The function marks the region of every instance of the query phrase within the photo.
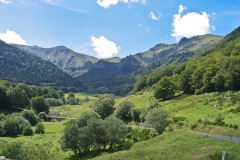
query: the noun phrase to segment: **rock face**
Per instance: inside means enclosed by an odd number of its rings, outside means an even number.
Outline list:
[[[0,156],[0,160],[7,160],[4,156]]]

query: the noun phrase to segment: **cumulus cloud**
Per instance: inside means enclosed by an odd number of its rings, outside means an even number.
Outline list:
[[[178,40],[183,37],[189,37],[187,38],[197,35],[203,35],[209,33],[210,31],[211,26],[209,22],[209,16],[206,12],[202,12],[201,14],[194,12],[188,13],[184,15],[182,15],[183,11],[187,8],[181,5],[179,7],[178,14],[173,15],[173,21],[172,25],[173,29],[173,33],[170,35],[176,38],[176,40]]]
[[[13,31],[11,31],[7,29],[6,33],[0,33],[0,39],[6,42],[7,43],[11,43],[18,44],[27,45],[27,42],[21,38],[21,36]]]
[[[7,0],[0,0],[1,3],[8,4],[11,2]]]
[[[102,36],[98,38],[97,38],[93,36],[91,36],[91,46],[94,47],[94,51],[98,52],[97,53],[97,56],[101,58],[108,58],[112,57],[118,53],[121,48],[122,47],[118,46],[113,42],[107,39],[103,36]]]
[[[108,8],[113,5],[116,5],[120,2],[127,3],[136,2],[140,2],[144,4],[146,3],[146,0],[97,0],[98,5],[101,5],[99,6],[106,8],[104,9]]]
[[[151,16],[149,17],[153,20],[159,20],[161,16],[161,13],[159,12],[157,17],[154,13],[154,12],[151,11],[149,16]]]

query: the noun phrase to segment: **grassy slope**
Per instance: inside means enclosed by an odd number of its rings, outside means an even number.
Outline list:
[[[139,160],[143,160],[147,159],[156,160],[162,159],[163,160],[169,160],[169,159],[173,160],[202,159],[207,159],[206,157],[211,153],[226,151],[228,153],[238,156],[237,159],[240,159],[239,150],[240,152],[239,144],[218,140],[211,138],[193,134],[188,132],[182,131],[174,131],[176,132],[165,133],[152,139],[134,144],[130,150],[121,151],[110,154],[104,154],[93,159],[96,160],[117,160],[115,159],[122,160],[131,160],[135,159]]]
[[[165,133],[162,135],[146,141],[134,144],[129,150],[121,151],[109,154],[106,153],[93,159],[167,159],[198,159],[203,158],[212,153],[223,151],[223,150],[233,154],[238,155],[240,149],[238,144],[227,142],[197,135],[184,131],[176,131],[178,132]],[[227,110],[237,107],[235,106],[227,107],[229,102],[225,102],[221,108],[214,108],[215,100],[204,105],[204,101],[213,99],[213,95],[210,93],[200,95],[193,95],[185,98],[169,100],[169,101],[160,102],[163,108],[174,112],[174,116],[182,116],[186,117],[189,123],[194,122],[201,118],[202,119],[207,118],[205,117],[213,118],[219,114],[224,114],[226,124],[227,123],[239,124],[239,116],[231,113],[226,113]],[[43,122],[45,127],[46,135],[37,135],[26,137],[10,138],[8,137],[0,138],[9,141],[15,140],[24,141],[31,143],[39,143],[48,142],[54,146],[50,152],[58,159],[63,159],[70,158],[73,154],[70,152],[65,152],[61,151],[59,141],[60,137],[63,135],[64,125],[67,121],[63,121],[61,122]],[[75,106],[66,105],[64,106],[51,108],[51,110],[59,111],[62,115],[69,115],[72,117],[78,118],[84,111],[90,111],[89,105],[94,102],[98,98],[96,98],[84,93],[79,93],[75,96],[83,100],[87,96],[89,97],[89,101]],[[152,92],[146,92],[140,95],[129,95],[131,96],[116,99],[116,107],[121,101],[128,100],[133,102],[137,108],[142,109],[147,108],[150,101],[153,99]],[[223,127],[210,126],[208,127],[198,127],[201,131],[219,134],[222,134],[236,136],[236,134],[240,135],[240,129],[236,130]]]
[[[196,123],[200,119],[204,120],[207,119],[210,121],[214,121],[217,116],[222,115],[224,118],[224,122],[227,124],[237,124],[240,128],[240,115],[229,112],[227,112],[231,109],[235,109],[239,103],[233,104],[228,100],[224,100],[221,106],[214,108],[214,104],[218,104],[218,98],[222,96],[228,96],[228,93],[222,93],[217,96],[212,93],[206,93],[201,95],[193,95],[185,97],[160,102],[161,106],[172,113],[172,116],[179,116],[186,117],[185,123],[188,126],[182,129],[188,130],[191,123]],[[129,100],[135,104],[136,108],[141,109],[147,109],[149,102],[153,99],[152,92],[145,92],[141,95],[132,95],[118,99],[117,98],[116,106],[121,102],[125,100]],[[227,135],[238,137],[240,136],[240,129],[231,129],[226,127],[210,126],[205,127],[199,124],[197,130],[211,133]],[[233,93],[238,95],[240,93]]]
[[[36,144],[43,143],[48,143],[53,145],[52,149],[50,152],[54,157],[55,158],[60,160],[62,159],[69,158],[74,153],[70,152],[63,152],[61,149],[59,141],[62,135],[63,135],[63,131],[65,127],[65,125],[64,124],[69,120],[63,120],[65,121],[57,122],[41,122],[44,124],[45,128],[45,135],[24,136],[14,137],[15,138],[9,137],[1,137],[0,141],[1,140],[12,141],[22,141],[25,143],[38,143]],[[89,101],[85,102],[80,105],[76,105],[72,106],[71,105],[67,105],[56,107],[51,107],[50,111],[57,111],[62,115],[70,116],[76,118],[80,117],[82,113],[92,110],[89,107],[90,104],[98,98],[94,97],[93,98],[90,94],[82,93],[76,93],[75,96],[81,100],[82,100],[87,96],[89,97]],[[34,129],[36,127],[32,127],[34,131]]]

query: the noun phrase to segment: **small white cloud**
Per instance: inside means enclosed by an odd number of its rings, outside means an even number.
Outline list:
[[[13,31],[11,31],[7,29],[6,33],[0,33],[0,39],[6,42],[7,43],[12,43],[17,44],[28,45],[26,41],[21,38],[21,36]]]
[[[106,9],[112,6],[112,5],[116,5],[121,2],[126,3],[136,2],[140,2],[144,4],[146,3],[146,0],[97,0],[97,4],[100,5],[100,6],[105,8]]]
[[[0,0],[1,3],[7,4],[12,3],[10,1],[6,0]]]
[[[178,13],[181,14],[185,9],[186,11],[186,7],[182,5],[179,5],[179,8]]]
[[[159,12],[157,17],[151,10],[149,17],[153,20],[159,20],[161,16],[161,13]]]
[[[215,26],[212,25],[211,28],[213,31],[216,30]]]
[[[94,51],[98,52],[97,53],[97,56],[101,58],[108,58],[112,57],[118,53],[121,48],[122,47],[118,46],[113,42],[107,39],[103,36],[102,36],[98,38],[97,38],[93,36],[91,36],[91,46],[94,47]]]
[[[210,28],[211,26],[209,22],[209,16],[206,12],[202,12],[202,14],[196,13],[194,12],[188,13],[182,16],[182,12],[187,8],[181,5],[179,7],[178,14],[173,15],[173,21],[172,25],[173,29],[173,33],[170,35],[176,38],[176,40],[178,40],[183,37],[187,37],[188,38],[197,35],[202,35],[206,34],[210,32]]]
[[[141,27],[143,25],[139,23],[138,22],[138,26]]]

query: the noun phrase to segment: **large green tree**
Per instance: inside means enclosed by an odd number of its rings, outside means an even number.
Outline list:
[[[157,84],[157,85],[154,90],[154,97],[157,99],[161,99],[159,98],[165,99],[172,98],[170,97],[174,96],[175,92],[175,86],[173,82],[171,81],[169,77],[163,77]]]
[[[149,111],[145,118],[146,119],[145,121],[145,125],[153,128],[160,134],[162,134],[165,129],[169,124],[169,113],[166,111],[162,109],[152,109],[154,110],[150,110],[150,113]]]
[[[103,119],[107,117],[111,114],[113,113],[113,107],[115,103],[115,102],[114,98],[110,95],[104,95],[100,97],[98,101],[94,102],[94,103],[91,107],[94,111],[98,113],[101,117]]]
[[[27,95],[26,91],[20,88],[16,87],[14,89],[10,91],[10,95],[11,101],[12,106],[16,108],[24,108],[29,106],[30,104],[30,102]]]
[[[124,121],[135,120],[139,117],[136,116],[139,116],[139,112],[138,114],[135,109],[135,105],[130,101],[126,101],[128,100],[121,102],[117,107],[116,111],[115,113],[116,117]]]
[[[34,111],[38,114],[41,112],[44,112],[49,113],[49,106],[47,102],[45,101],[44,97],[40,96],[38,96],[31,99],[31,106]]]

